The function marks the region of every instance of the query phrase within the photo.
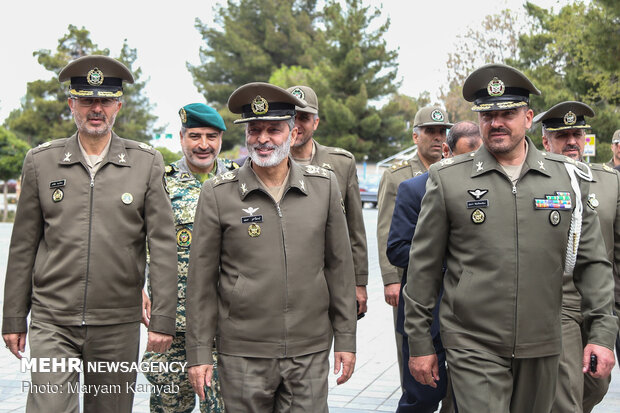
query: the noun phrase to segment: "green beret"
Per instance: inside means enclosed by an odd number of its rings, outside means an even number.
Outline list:
[[[179,114],[183,127],[188,128],[209,127],[213,127],[222,131],[227,130],[223,119],[219,113],[213,108],[202,103],[192,103],[185,106],[179,110]]]

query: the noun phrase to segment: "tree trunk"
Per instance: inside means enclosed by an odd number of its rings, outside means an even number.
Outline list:
[[[6,179],[4,182],[3,196],[4,200],[4,204],[3,217],[2,222],[6,222],[8,218],[8,182]]]

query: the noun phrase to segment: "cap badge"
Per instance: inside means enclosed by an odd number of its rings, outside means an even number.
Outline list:
[[[565,114],[563,119],[565,125],[573,125],[576,123],[577,119],[575,114],[571,111],[569,111],[569,112]]]
[[[251,104],[251,108],[253,113],[256,115],[263,115],[267,113],[268,111],[269,106],[267,100],[262,97],[259,95],[254,98],[254,99]]]
[[[496,97],[501,96],[504,94],[505,90],[505,86],[502,80],[501,80],[496,77],[494,77],[488,84],[487,89],[488,95]]]
[[[295,96],[301,99],[305,99],[305,94],[301,89],[297,87],[291,93]]]
[[[187,121],[187,116],[186,112],[184,108],[181,108],[179,111],[180,118],[182,123],[186,123]]]
[[[431,119],[434,121],[438,122],[442,122],[444,121],[444,117],[442,112],[439,110],[433,110],[431,114]]]
[[[90,85],[94,86],[98,86],[102,84],[104,80],[104,77],[102,71],[97,68],[93,68],[95,69],[90,70],[87,75],[87,81]]]

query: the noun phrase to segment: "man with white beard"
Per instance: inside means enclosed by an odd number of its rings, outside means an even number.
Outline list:
[[[305,107],[306,103],[279,87],[259,82],[244,85],[233,92],[228,101],[230,112],[243,114],[235,123],[246,123],[246,141],[249,157],[241,168],[217,176],[203,185],[194,222],[194,238],[188,275],[186,348],[190,380],[197,394],[204,400],[206,386],[210,386],[213,364],[211,349],[214,336],[220,358],[218,366],[224,403],[228,411],[260,412],[303,411],[327,412],[327,375],[329,370],[328,353],[334,339],[334,373],[343,372],[337,381],[340,385],[349,379],[354,370],[356,321],[354,269],[343,204],[336,177],[331,171],[312,165],[302,166],[289,159],[289,150],[297,135],[295,124],[295,106]]]

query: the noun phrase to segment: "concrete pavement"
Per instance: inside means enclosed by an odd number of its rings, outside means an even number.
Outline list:
[[[392,310],[383,300],[383,287],[379,271],[376,240],[376,209],[364,209],[364,216],[368,240],[370,277],[368,286],[369,300],[369,313],[358,323],[357,360],[355,373],[348,382],[340,386],[336,386],[336,376],[330,373],[328,401],[331,413],[357,413],[383,411],[391,412],[395,411],[400,394],[399,377],[394,340]],[[20,373],[19,362],[6,349],[0,352],[0,413],[9,412],[21,412],[25,411],[26,394],[22,390],[22,381],[29,381],[29,373]],[[613,377],[610,389],[604,401],[594,409],[594,413],[620,413],[620,371],[616,365],[613,372]],[[3,297],[4,281],[10,236],[12,225],[0,223],[0,301]],[[149,412],[147,393],[137,393],[134,404],[134,412],[140,413]],[[146,341],[146,330],[142,329],[142,349]],[[138,383],[147,383],[141,373],[138,378]]]

